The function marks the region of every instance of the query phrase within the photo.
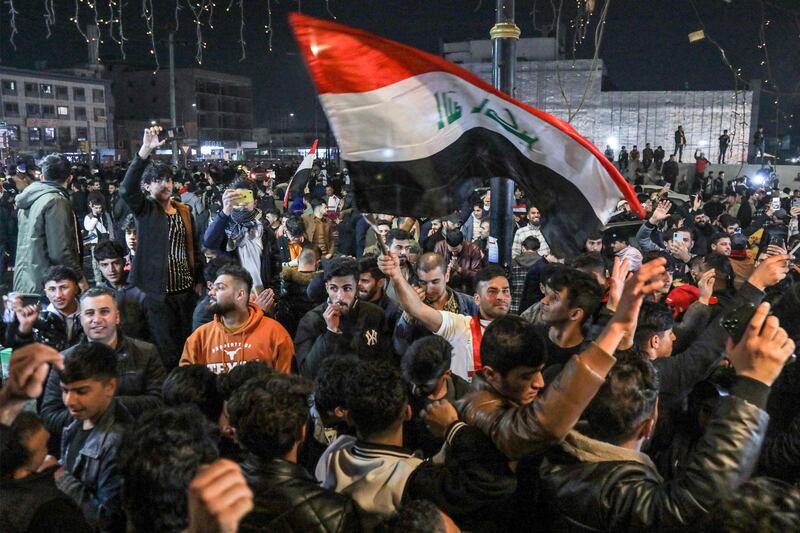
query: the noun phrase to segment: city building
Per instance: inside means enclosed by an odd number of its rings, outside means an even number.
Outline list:
[[[602,151],[610,144],[616,155],[621,145],[630,150],[634,144],[641,151],[649,141],[653,150],[660,144],[669,156],[674,148],[674,133],[678,125],[683,125],[687,143],[684,149],[684,162],[692,162],[695,149],[701,150],[709,160],[716,162],[718,153],[718,138],[726,128],[733,139],[727,157],[728,162],[742,162],[747,158],[748,144],[757,126],[759,86],[753,83],[754,91],[730,90],[706,91],[616,91],[603,89],[604,65],[602,60],[567,60],[554,38],[522,38],[517,42],[516,99],[571,123],[574,128]],[[492,45],[490,40],[444,43],[442,53],[446,59],[463,67],[491,84],[492,78]]]
[[[253,95],[252,82],[250,78],[196,68],[182,68],[175,71],[176,109],[177,124],[184,127],[185,135],[178,143],[179,149],[194,156],[218,159],[231,159],[239,157],[246,149],[256,149],[256,144],[253,139]],[[123,65],[112,65],[109,69],[117,110],[116,137],[118,141],[117,147],[127,155],[134,154],[141,142],[143,128],[156,124],[166,127],[170,125],[170,101],[169,70],[163,68],[154,74],[152,70],[133,70]],[[160,153],[171,153],[171,147],[166,144]]]
[[[74,155],[90,153],[97,158],[114,157],[113,100],[109,81],[64,74],[51,71],[25,70],[0,66],[0,147],[3,159],[23,154],[41,157],[50,152],[57,151]]]

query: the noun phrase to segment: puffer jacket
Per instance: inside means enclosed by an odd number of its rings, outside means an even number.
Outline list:
[[[254,531],[289,532],[356,532],[361,530],[355,505],[349,497],[320,487],[308,473],[299,465],[280,459],[266,461],[250,453],[242,464],[242,470],[254,496],[254,509],[242,520],[238,531],[247,532]]]
[[[26,293],[43,293],[43,281],[41,277],[48,268],[55,265],[63,265],[72,269],[81,277],[82,265],[79,226],[68,195],[64,188],[52,182],[34,182],[16,197],[16,203],[18,210],[18,231],[16,257],[16,267],[14,273],[14,291]]]
[[[543,500],[550,503],[545,510],[547,522],[543,529],[553,531],[643,531],[668,530],[690,526],[714,508],[714,504],[748,479],[754,468],[766,430],[769,417],[765,411],[743,398],[732,395],[722,399],[713,419],[697,446],[684,474],[677,478],[665,481],[647,456],[638,452],[591,439],[575,431],[568,435],[561,447],[550,451],[540,467]]]
[[[539,398],[529,405],[521,406],[510,401],[498,392],[478,373],[473,377],[472,392],[456,404],[461,420],[482,430],[509,459],[517,460],[529,455],[543,452],[549,447],[560,442],[573,428],[586,407],[604,382],[605,371],[598,373],[598,368],[610,368],[617,359],[606,353],[597,345],[592,343],[582,352],[572,358]]]

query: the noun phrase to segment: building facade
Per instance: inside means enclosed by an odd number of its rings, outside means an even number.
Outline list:
[[[178,142],[193,154],[216,158],[230,157],[256,145],[253,138],[253,98],[252,81],[246,77],[194,68],[176,69],[176,122],[185,128],[185,138]],[[130,154],[135,153],[141,141],[143,127],[153,124],[171,125],[169,74],[168,69],[161,69],[155,74],[150,70],[133,70],[111,67],[112,88],[117,104],[117,128],[118,148]]]
[[[661,145],[668,155],[674,151],[674,133],[679,124],[683,126],[687,143],[684,149],[683,162],[694,162],[692,155],[699,149],[710,160],[716,163],[719,152],[718,138],[726,128],[732,139],[726,161],[739,163],[746,160],[749,145],[757,120],[757,91],[603,91],[604,66],[602,60],[564,60],[553,38],[528,38],[519,40],[517,46],[516,99],[571,123],[576,130],[603,151],[609,144],[616,155],[622,145],[629,151],[635,144],[641,152],[648,142],[653,149]],[[490,83],[492,79],[491,40],[444,43],[443,54],[446,59],[463,67]]]
[[[0,119],[5,125],[0,128],[0,141],[4,157],[12,157],[16,154],[25,154],[37,157],[56,151],[67,153],[91,152],[97,155],[113,155],[114,141],[113,120],[114,110],[113,99],[109,82],[105,80],[80,77],[51,72],[0,67]]]

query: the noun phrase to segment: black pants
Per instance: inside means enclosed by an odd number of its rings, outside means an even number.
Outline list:
[[[165,367],[168,371],[177,366],[186,340],[191,333],[192,315],[197,297],[193,291],[190,289],[184,292],[166,295],[163,301],[147,296],[144,302],[151,336],[158,349]]]

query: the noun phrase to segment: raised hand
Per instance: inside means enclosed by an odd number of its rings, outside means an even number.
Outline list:
[[[56,368],[63,369],[63,356],[56,350],[46,345],[38,343],[31,343],[13,351],[8,368],[8,378],[2,395],[7,399],[27,399],[38,398],[42,393],[45,380],[49,370],[49,364],[53,364]]]
[[[773,255],[761,261],[748,279],[749,283],[758,289],[763,291],[765,289],[776,284],[785,278],[789,270],[789,266],[788,261],[792,258],[787,254]]]
[[[650,218],[649,222],[654,225],[670,217],[669,212],[673,204],[668,200],[664,200],[659,202],[657,207],[654,211]]]
[[[139,150],[138,154],[140,158],[144,159],[148,158],[152,151],[161,146],[165,143],[165,140],[159,140],[158,135],[163,129],[159,126],[152,126],[154,127],[144,129],[142,144]]]
[[[332,303],[334,304],[329,304],[323,314],[323,317],[326,323],[328,329],[335,332],[339,332],[340,318],[340,310],[338,304]]]
[[[424,421],[428,430],[436,437],[443,438],[451,425],[458,420],[458,415],[453,405],[448,400],[441,400],[432,402],[425,407],[420,414]]]
[[[398,256],[390,253],[391,254],[378,256],[377,261],[379,268],[388,278],[393,279],[398,276],[403,276],[399,266],[400,262]]]
[[[235,533],[242,518],[253,509],[253,495],[238,465],[230,460],[220,459],[212,464],[202,466],[190,484],[188,493],[189,533]]]
[[[611,321],[629,332],[635,330],[641,305],[646,296],[661,289],[664,285],[663,276],[665,271],[666,259],[662,258],[657,258],[642,265],[640,270],[627,278],[616,309]]]
[[[611,275],[609,279],[609,287],[607,308],[612,311],[616,310],[620,300],[625,283],[630,271],[630,262],[628,258],[622,259],[615,257]]]
[[[726,351],[730,360],[738,375],[749,377],[770,386],[780,374],[786,361],[794,353],[795,345],[786,332],[780,325],[778,318],[773,316],[768,316],[770,305],[765,302],[758,307],[745,332],[739,343],[735,345],[732,339],[728,338]]]
[[[699,295],[699,301],[705,305],[709,305],[710,299],[712,295],[716,277],[716,273],[714,269],[710,269],[710,270],[702,274],[698,281]]]

